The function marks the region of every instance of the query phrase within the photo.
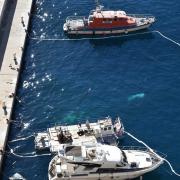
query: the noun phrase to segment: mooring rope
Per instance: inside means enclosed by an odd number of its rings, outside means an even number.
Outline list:
[[[175,41],[172,39],[166,36],[159,31],[153,31],[159,34],[161,36],[166,39],[179,46],[180,46],[180,43]]]
[[[109,36],[101,37],[95,37],[79,38],[74,38],[76,39],[70,38],[71,39],[65,38],[47,38],[37,37],[33,37],[29,36],[29,38],[33,40],[46,41],[76,41],[91,40],[100,40],[113,38],[126,37],[140,35],[145,34],[149,34],[153,32],[156,32],[154,31],[149,31],[151,32],[136,33],[132,34],[120,35]]]
[[[10,154],[12,154],[17,157],[24,158],[31,158],[45,156],[51,156],[52,154],[51,153],[45,154],[39,154],[39,155],[35,153],[37,152],[26,153],[22,154],[18,154],[13,151],[13,149],[10,149]],[[29,155],[30,154],[32,155]]]
[[[29,135],[31,136],[24,137],[17,139],[9,141],[7,142],[11,142],[9,143],[14,142],[21,141],[29,139],[30,138],[35,136],[33,135]]]
[[[142,144],[153,153],[159,158],[164,161],[168,164],[171,170],[176,176],[180,176],[180,174],[175,171],[171,164],[167,159],[163,158],[160,156],[155,152],[153,152],[155,151],[151,148],[145,143],[141,140],[140,140],[134,136],[130,133],[126,131],[124,131],[126,134],[138,142]]]
[[[171,42],[177,45],[178,46],[180,46],[180,43],[176,41],[169,37],[168,37],[159,31],[155,30],[153,31],[151,31],[139,33],[130,34],[122,35],[111,36],[99,37],[95,37],[79,38],[75,39],[59,38],[47,38],[37,37],[33,37],[29,36],[29,38],[33,40],[44,41],[76,41],[91,40],[100,40],[114,38],[127,37],[141,35],[146,34],[157,33],[162,37]]]

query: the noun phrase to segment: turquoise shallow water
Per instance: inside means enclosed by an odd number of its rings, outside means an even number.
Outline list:
[[[13,115],[13,119],[24,123],[24,127],[20,127],[18,122],[12,124],[9,141],[33,134],[57,123],[68,124],[73,124],[88,119],[90,120],[109,115],[115,118],[118,114],[122,119],[126,129],[144,141],[153,148],[157,150],[165,153],[175,169],[180,172],[179,166],[180,158],[180,140],[179,142],[180,126],[179,120],[180,118],[180,67],[179,63],[180,51],[180,47],[166,40],[156,33],[149,33],[149,34],[101,40],[65,41],[37,41],[29,39],[24,57],[24,62],[17,95],[20,102],[16,102]],[[31,36],[44,36],[48,38],[64,38],[62,27],[64,21],[67,16],[75,14],[82,15],[87,15],[94,6],[94,1],[81,0],[77,1],[40,0],[35,3],[33,10],[30,33]],[[156,16],[157,22],[149,29],[159,31],[179,42],[180,38],[179,32],[180,12],[179,14],[180,5],[178,0],[166,1],[155,0],[143,1],[130,1],[118,0],[111,1],[103,0],[102,3],[105,7],[115,9],[120,8],[130,13],[139,13],[152,14]],[[48,163],[51,157],[19,158],[10,154],[5,157],[3,176],[4,180],[17,171],[29,180],[34,179],[42,180],[47,179],[47,169]],[[178,179],[176,176],[172,175],[167,165],[164,164],[157,170],[145,175],[143,179],[150,180],[174,180]],[[33,138],[26,141],[20,141],[7,144],[18,153],[25,153],[34,151],[33,147]],[[125,138],[122,145],[137,144],[126,137]]]

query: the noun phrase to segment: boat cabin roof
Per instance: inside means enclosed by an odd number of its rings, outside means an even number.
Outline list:
[[[86,146],[81,146],[67,145],[65,148],[65,152],[66,156],[80,157],[81,156],[83,158],[87,158],[92,160],[92,159],[96,161],[99,160],[103,160],[119,162],[122,160],[122,152],[119,148],[115,146],[103,145],[98,144],[94,145],[92,144],[90,144]]]
[[[126,17],[126,13],[123,11],[94,11],[92,15],[94,16],[92,17],[99,18],[113,18],[118,17],[116,18]]]

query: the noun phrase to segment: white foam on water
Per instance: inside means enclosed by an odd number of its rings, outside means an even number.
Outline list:
[[[48,13],[44,13],[43,15],[44,17],[48,17]]]
[[[54,107],[50,105],[47,105],[47,107],[51,108],[49,109],[54,109]]]
[[[29,80],[32,80],[36,78],[36,74],[37,73],[33,72],[32,76],[29,77]]]
[[[40,35],[40,38],[42,39],[46,38],[45,37],[44,33]]]
[[[37,97],[39,97],[41,93],[39,92],[37,95]]]
[[[32,66],[32,67],[36,67],[35,63],[33,61]]]
[[[53,15],[51,13],[50,15],[50,19],[53,19]]]
[[[34,58],[34,54],[32,52],[31,56],[32,60]]]
[[[46,72],[45,76],[45,80],[46,79],[50,81],[52,81],[51,74],[47,74]]]
[[[131,101],[137,99],[141,99],[145,97],[145,94],[143,93],[137,93],[139,94],[135,94],[128,97],[128,101]]]
[[[21,174],[17,173],[13,174],[10,178],[9,176],[9,179],[14,180],[26,180]]]
[[[34,30],[32,31],[34,35],[36,35],[36,31]]]
[[[27,89],[30,85],[30,82],[26,81],[24,81],[23,84],[23,88]]]
[[[23,123],[23,129],[27,129],[30,125],[30,123]]]

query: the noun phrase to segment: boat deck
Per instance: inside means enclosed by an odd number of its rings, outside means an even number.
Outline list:
[[[46,132],[41,132],[36,135],[35,140],[35,149],[38,150],[48,150],[53,153],[56,153],[62,145],[67,144],[74,144],[79,145],[89,143],[89,142],[94,143],[100,142],[103,143],[115,144],[117,139],[117,138],[114,132],[114,127],[112,123],[111,119],[106,119],[104,120],[99,120],[98,122],[94,123],[88,123],[79,125],[59,126],[48,128]]]

